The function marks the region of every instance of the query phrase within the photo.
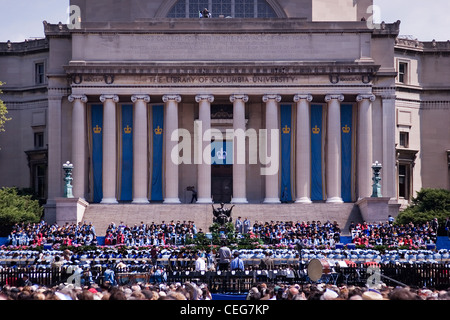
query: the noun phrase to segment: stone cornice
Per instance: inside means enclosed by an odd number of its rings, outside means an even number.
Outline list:
[[[395,51],[412,51],[416,53],[432,54],[439,53],[445,53],[450,54],[450,40],[446,41],[425,41],[427,42],[416,40],[418,39],[413,39],[397,37],[395,41]]]
[[[44,23],[46,35],[79,34],[91,33],[102,34],[112,33],[117,34],[149,34],[162,33],[166,34],[175,33],[183,34],[188,33],[281,33],[374,33],[378,35],[398,35],[399,27],[397,24],[386,24],[383,30],[372,29],[367,27],[367,23],[363,21],[335,22],[315,22],[307,21],[303,18],[263,18],[247,19],[243,18],[223,19],[160,18],[154,18],[146,20],[140,20],[132,22],[81,22],[81,28],[69,30],[66,25]]]
[[[34,40],[26,40],[23,42],[10,42],[12,41],[4,42],[0,42],[0,55],[6,55],[10,54],[12,55],[27,54],[49,51],[49,44],[47,39],[36,39]]]
[[[201,76],[212,75],[230,75],[234,76],[245,75],[269,75],[273,76],[304,75],[324,75],[329,76],[330,82],[337,83],[340,81],[349,81],[345,77],[353,77],[352,80],[357,80],[365,83],[369,83],[379,70],[380,66],[371,64],[345,63],[303,63],[293,62],[251,63],[247,62],[237,63],[225,63],[217,62],[213,64],[208,64],[200,62],[198,64],[178,62],[174,64],[160,63],[156,62],[152,63],[137,62],[133,63],[99,63],[92,64],[79,61],[80,62],[72,62],[64,68],[69,78],[71,78],[73,83],[78,84],[84,81],[105,82],[108,84],[113,84],[115,75],[171,75],[190,76],[197,75]]]
[[[60,23],[58,24],[51,24],[46,21],[43,21],[44,28],[44,32],[47,37],[70,37],[70,29],[66,26],[68,25]]]

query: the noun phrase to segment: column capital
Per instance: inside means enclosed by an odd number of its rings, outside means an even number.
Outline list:
[[[134,103],[138,101],[138,100],[142,100],[147,103],[151,102],[150,101],[150,96],[148,95],[142,94],[138,94],[136,95],[132,95],[131,100]]]
[[[178,103],[181,102],[181,96],[176,94],[171,94],[173,95],[164,95],[162,98],[163,102],[174,101]]]
[[[84,103],[86,103],[88,100],[86,95],[70,95],[68,98],[69,102],[74,102],[75,100],[79,100]]]
[[[118,95],[109,94],[105,94],[100,96],[100,100],[103,104],[106,100],[111,99],[116,103],[119,102],[119,98]]]
[[[230,95],[230,102],[234,103],[237,100],[241,100],[245,103],[248,102],[249,98],[247,94],[234,94]]]
[[[325,100],[326,102],[330,102],[332,100],[339,100],[337,101],[342,102],[344,99],[344,95],[340,94],[330,94],[325,96]]]
[[[371,101],[371,102],[375,101],[375,95],[371,94],[361,94],[357,96],[356,100],[359,102],[361,102],[363,100],[367,99]]]
[[[277,94],[267,94],[265,95],[264,95],[262,99],[264,103],[265,102],[268,102],[270,100],[275,100],[276,102],[280,102],[281,100],[281,95]]]
[[[214,102],[214,95],[210,94],[198,94],[200,95],[196,95],[195,100],[198,103],[205,100],[209,102],[210,103]]]
[[[302,100],[308,100],[306,101],[310,102],[314,99],[313,98],[311,94],[297,94],[295,95],[294,96],[294,102],[300,102]]]

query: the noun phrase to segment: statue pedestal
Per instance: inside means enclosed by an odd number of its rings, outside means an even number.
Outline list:
[[[56,206],[56,223],[61,226],[67,223],[72,224],[76,224],[82,221],[85,211],[89,204],[89,203],[82,199],[78,198],[55,198]]]
[[[359,207],[363,220],[367,222],[373,222],[377,223],[387,221],[389,215],[396,217],[398,214],[400,205],[396,204],[390,204],[389,201],[392,200],[388,197],[367,197],[357,201],[356,204]]]

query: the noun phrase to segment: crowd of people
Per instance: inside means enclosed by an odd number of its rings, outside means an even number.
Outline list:
[[[415,289],[408,287],[394,287],[381,285],[376,289],[351,285],[349,286],[345,285],[339,286],[331,284],[316,283],[302,285],[296,284],[289,285],[283,284],[269,284],[261,283],[251,288],[247,296],[247,300],[450,300],[450,290]]]
[[[393,218],[390,216],[386,222],[381,222],[376,224],[364,222],[355,224],[353,221],[349,227],[349,231],[352,237],[352,242],[358,245],[372,246],[381,245],[397,247],[402,246],[414,246],[418,247],[436,244],[437,240],[438,224],[437,219],[421,224],[415,224],[411,222],[407,224],[393,224]]]
[[[316,247],[320,246],[331,247],[340,242],[342,231],[339,225],[336,221],[323,223],[320,221],[285,221],[255,222],[252,227],[248,227],[250,224],[247,218],[242,222],[239,217],[236,223],[236,230],[242,230],[242,234],[249,234],[250,237],[262,239],[265,244],[295,244],[300,243],[306,247]],[[348,232],[351,236],[351,242],[358,246],[373,247],[379,245],[394,247],[408,246],[418,248],[436,244],[438,228],[437,219],[421,224],[415,224],[411,222],[407,224],[394,224],[391,216],[387,221],[376,223],[369,223],[365,221],[361,223],[351,222]]]
[[[225,244],[215,251],[169,249],[153,246],[147,250],[128,249],[124,251],[118,247],[102,250],[91,250],[78,253],[69,251],[49,250],[42,252],[31,250],[18,250],[11,256],[11,251],[0,251],[0,272],[11,270],[15,276],[23,275],[13,281],[8,277],[6,283],[1,281],[2,288],[0,293],[5,299],[16,300],[34,299],[42,300],[203,300],[213,299],[208,295],[202,295],[209,290],[207,284],[200,284],[195,294],[191,290],[197,285],[176,283],[173,277],[174,271],[200,272],[205,271],[222,271],[272,270],[282,274],[288,270],[301,273],[303,279],[307,274],[307,262],[311,259],[325,259],[331,263],[333,259],[344,261],[366,259],[382,264],[396,263],[414,253],[407,250],[397,251],[393,254],[384,255],[374,250],[319,250],[301,249],[301,258],[296,250],[276,249],[272,250],[253,249],[255,250],[231,249]],[[302,282],[303,292],[289,282],[275,282],[268,273],[268,277],[273,281],[263,286],[256,285],[249,292],[246,298],[250,300],[340,300],[369,299],[364,294],[365,287],[357,289],[353,286],[347,287],[326,282],[320,283]],[[43,286],[34,284],[31,277],[22,270],[33,270],[38,273],[47,270],[51,271],[58,267],[64,276],[56,286]],[[425,263],[435,260],[450,261],[450,255],[447,249],[437,252],[419,252],[413,259]],[[431,299],[449,299],[446,294],[429,288],[427,295],[418,296],[413,294],[405,295],[406,300],[422,298]],[[22,262],[8,267],[2,263],[12,256]],[[79,284],[71,282],[67,277],[71,275],[79,274]],[[384,298],[391,299],[392,292],[384,291]],[[132,285],[129,278],[143,276]],[[141,290],[151,290],[151,294]]]
[[[65,283],[52,287],[35,285],[28,278],[18,279],[17,283],[3,283],[0,299],[15,300],[212,300],[207,284],[183,283],[167,283],[167,273],[175,271],[270,270],[281,270],[289,260],[298,266],[311,259],[374,261],[378,263],[449,263],[450,252],[446,250],[395,250],[384,253],[371,249],[337,249],[333,246],[340,242],[341,230],[337,222],[303,221],[286,221],[254,222],[238,217],[235,223],[236,234],[241,237],[247,234],[251,237],[262,239],[267,249],[231,249],[224,245],[206,250],[199,250],[186,246],[187,240],[203,232],[193,221],[174,221],[148,224],[142,223],[129,226],[122,222],[117,225],[113,222],[107,227],[104,247],[99,247],[94,225],[85,221],[77,224],[51,225],[44,222],[29,224],[16,224],[8,238],[8,244],[13,247],[23,246],[19,249],[4,247],[0,251],[0,270],[27,268],[38,270],[53,268],[67,269],[73,265],[80,274],[81,286]],[[398,300],[450,300],[450,292],[426,289],[396,288],[384,287],[377,291],[353,286],[338,286],[330,284],[306,283],[301,286],[284,283],[264,283],[253,286],[246,296],[247,300],[362,300],[373,299]],[[398,247],[406,244],[417,246],[436,243],[437,225],[434,220],[420,225],[410,223],[406,225],[394,224],[390,216],[389,221],[377,223],[351,223],[348,230],[354,244],[370,246],[383,245]],[[152,281],[126,285],[116,278],[117,272],[144,273],[151,275]],[[74,246],[93,245],[95,249],[76,252],[55,250],[55,244]],[[47,251],[28,250],[23,247],[47,245]],[[291,246],[287,249],[276,249],[278,244],[300,244],[304,246]],[[129,248],[124,250],[123,246],[140,247],[140,250]],[[224,248],[227,253],[224,262]],[[326,249],[318,249],[323,244]]]
[[[203,231],[198,229],[193,221],[180,221],[174,222],[173,220],[167,223],[163,220],[161,224],[156,224],[153,222],[150,224],[146,224],[142,222],[131,227],[121,222],[117,225],[114,223],[109,224],[106,230],[105,239],[105,245],[145,246],[149,246],[153,245],[157,246],[172,245],[185,245],[187,239],[191,239],[199,232]]]
[[[59,226],[56,224],[49,224],[42,220],[40,223],[17,223],[12,227],[12,231],[8,236],[8,245],[13,246],[40,246],[45,244],[50,245],[60,244],[69,246],[78,245],[83,245],[87,246],[92,245],[97,245],[98,243],[94,225],[91,223],[81,222],[77,224],[71,224],[67,223],[63,226]]]
[[[215,300],[214,296],[210,291],[206,283],[183,282],[170,284],[161,283],[157,284],[143,283],[119,286],[106,286],[98,285],[76,286],[72,284],[62,284],[52,287],[44,287],[35,285],[13,286],[4,286],[0,293],[0,300],[205,300]],[[378,288],[373,288],[350,285],[343,285],[339,286],[330,284],[274,284],[258,283],[252,287],[243,299],[250,301],[279,300],[414,300],[418,301],[429,300],[450,300],[450,290],[417,289],[409,287],[395,287],[382,285]]]
[[[328,221],[324,223],[312,220],[314,221],[299,221],[295,222],[291,221],[276,221],[264,222],[264,223],[256,221],[251,230],[251,235],[263,240],[264,244],[293,244],[300,243],[308,247],[324,245],[327,246],[333,246],[335,244],[340,242],[341,233],[341,229],[336,221],[332,222]]]
[[[319,221],[273,221],[267,222],[255,221],[252,225],[248,218],[243,219],[239,216],[235,221],[235,230],[238,237],[248,236],[255,239],[260,239],[266,245],[292,245],[301,244],[305,247],[323,247],[332,248],[341,241],[342,230],[336,221],[327,221],[323,223]],[[104,237],[104,245],[109,246],[119,245],[144,247],[149,246],[164,246],[168,245],[183,246],[196,237],[198,233],[203,233],[203,229],[198,229],[194,221],[172,221],[168,222],[162,221],[159,225],[154,222],[135,224],[131,226],[121,222],[117,225],[113,222],[108,225]],[[408,246],[419,248],[437,244],[437,219],[419,225],[411,222],[407,224],[394,224],[391,216],[386,222],[372,223],[365,222],[359,223],[351,222],[347,233],[351,235],[351,242],[358,246],[373,247],[379,245],[394,247]],[[14,226],[8,238],[8,246],[34,246],[59,244],[68,246],[91,245],[95,246],[99,244],[93,223],[82,222],[60,226],[42,221],[38,223],[28,224],[19,223]]]

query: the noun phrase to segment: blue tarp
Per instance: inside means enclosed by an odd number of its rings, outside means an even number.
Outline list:
[[[246,300],[246,295],[228,294],[212,294],[212,300]]]

